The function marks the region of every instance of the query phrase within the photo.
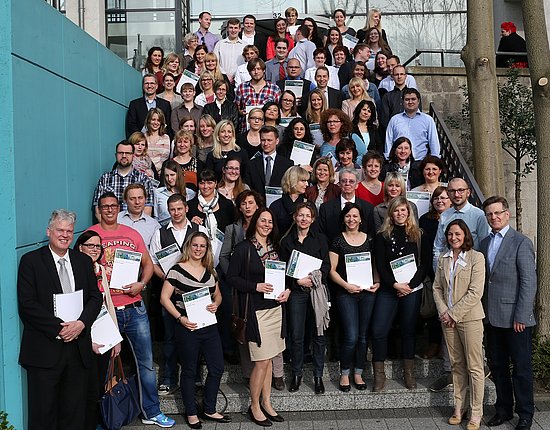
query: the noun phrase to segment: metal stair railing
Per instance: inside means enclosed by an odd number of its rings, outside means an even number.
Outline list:
[[[468,201],[479,208],[485,199],[473,174],[467,164],[443,119],[441,113],[436,110],[434,103],[430,103],[429,115],[434,119],[440,143],[441,158],[447,169],[447,179],[458,177],[462,178],[469,184],[471,191],[471,195]]]

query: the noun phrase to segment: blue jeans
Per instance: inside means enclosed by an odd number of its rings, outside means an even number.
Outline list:
[[[340,353],[340,365],[342,374],[349,374],[352,363],[354,361],[355,374],[362,374],[366,362],[367,340],[367,336],[373,311],[376,295],[368,292],[362,292],[357,294],[343,294],[337,297],[336,302],[341,320],[342,333]]]
[[[306,326],[308,310],[313,312],[312,305],[310,299],[310,293],[299,290],[293,290],[289,298],[288,305],[291,333],[291,342],[292,374],[295,376],[302,376],[304,357],[304,340],[306,329],[312,334],[314,377],[323,377],[325,348],[326,344],[324,335],[318,337],[314,318],[310,318],[311,325]]]
[[[156,372],[153,363],[152,344],[148,317],[145,306],[143,304],[139,307],[129,308],[122,310],[116,310],[117,319],[120,332],[126,334],[136,362],[138,386],[140,391],[140,407],[145,418],[151,418],[161,413],[156,385]]]
[[[224,369],[224,364],[222,348],[217,326],[215,325],[192,331],[178,324],[175,331],[176,339],[176,343],[182,369],[180,380],[180,388],[187,416],[197,415],[197,410],[195,402],[195,381],[198,361],[201,352],[205,359],[208,371],[204,388],[204,412],[208,414],[214,414],[216,411],[216,403],[217,395],[221,379]]]
[[[175,318],[167,312],[163,306],[162,309],[162,315],[164,331],[163,353],[164,357],[163,374],[163,384],[172,387],[177,384],[177,354],[175,340],[175,328],[177,323]]]
[[[416,343],[416,325],[419,314],[422,296],[421,290],[417,291],[406,296],[399,298],[393,288],[383,287],[378,290],[372,324],[372,336],[373,358],[373,362],[381,362],[385,361],[387,354],[387,338],[397,313],[402,340],[402,350],[404,359],[414,359]]]

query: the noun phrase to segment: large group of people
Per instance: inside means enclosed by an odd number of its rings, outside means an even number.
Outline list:
[[[250,389],[249,419],[261,427],[285,420],[271,404],[271,388],[285,389],[283,361],[291,362],[290,392],[300,391],[305,361],[312,359],[315,394],[324,394],[323,372],[326,352],[340,363],[340,391],[366,390],[367,349],[372,348],[373,392],[385,390],[385,366],[395,337],[399,339],[406,388],[415,389],[416,328],[424,295],[432,295],[438,311],[426,319],[431,344],[424,355],[431,359],[442,349],[453,378],[455,410],[448,423],[459,424],[470,408],[468,430],[480,427],[484,389],[484,353],[490,364],[498,391],[494,426],[512,417],[514,400],[523,430],[530,427],[533,415],[532,380],[529,347],[534,322],[535,270],[532,243],[509,226],[509,205],[503,197],[490,197],[480,209],[469,203],[470,185],[462,178],[446,178],[434,121],[421,111],[421,96],[415,81],[390,48],[379,10],[370,10],[365,28],[356,31],[346,25],[346,12],[338,8],[333,14],[334,25],[323,38],[313,18],[298,19],[298,10],[289,7],[268,38],[255,31],[256,17],[229,18],[224,40],[210,32],[211,13],[201,12],[198,31],[185,36],[185,53],[165,55],[160,47],[151,47],[143,73],[143,96],[130,103],[126,119],[126,139],[116,144],[114,168],[101,175],[91,200],[97,223],[84,232],[70,250],[77,216],[65,210],[54,210],[47,229],[50,244],[21,258],[18,285],[20,313],[24,326],[20,363],[28,370],[30,429],[101,429],[97,408],[110,358],[120,355],[120,343],[102,355],[89,330],[103,305],[127,340],[136,364],[142,423],[169,428],[175,421],[161,413],[159,397],[181,390],[188,427],[201,429],[201,419],[225,424],[232,419],[216,410],[216,397],[226,361],[241,364],[243,379]],[[111,285],[118,250],[141,255],[137,278],[121,288]],[[52,294],[71,293],[82,289],[82,314],[74,321],[65,321],[54,312]],[[163,367],[157,385],[148,312],[161,305]],[[217,317],[217,325],[194,321],[189,303],[204,289],[207,299],[204,311]],[[198,410],[194,398],[201,356],[207,367],[203,410]],[[237,342],[230,330],[234,316],[246,319],[243,344]],[[179,254],[173,267],[162,267],[162,251],[175,245]],[[430,204],[422,212],[408,196],[409,190],[429,196]],[[342,42],[345,35],[359,39],[351,50]],[[488,336],[487,348],[483,349],[484,328]],[[510,377],[510,358],[516,369]]]

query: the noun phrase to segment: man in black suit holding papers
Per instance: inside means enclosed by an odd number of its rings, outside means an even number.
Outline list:
[[[20,261],[17,286],[19,315],[23,323],[23,332],[19,362],[27,371],[28,395],[28,428],[34,430],[81,430],[84,426],[87,386],[87,375],[92,356],[90,329],[101,307],[102,296],[98,289],[91,258],[69,248],[73,239],[76,214],[59,208],[52,213],[46,233],[49,239],[48,245],[24,255]],[[69,313],[76,316],[64,320],[56,315],[65,315]]]
[[[140,293],[153,275],[153,264],[148,251],[140,234],[130,227],[117,223],[117,217],[120,209],[119,202],[115,194],[111,192],[106,192],[98,199],[98,208],[101,214],[101,222],[89,228],[99,234],[102,239],[103,253],[100,262],[105,268],[106,274],[109,281],[111,295],[115,308],[120,332],[126,334],[136,361],[142,413],[142,424],[154,424],[164,428],[172,427],[176,422],[172,419],[165,416],[160,410],[159,400],[156,385],[156,371],[153,364],[152,345],[149,323],[147,312]],[[114,289],[115,267],[115,255],[117,250],[125,251],[129,256],[135,253],[141,253],[140,270],[136,277],[130,280],[119,289]],[[116,273],[116,278],[121,274]]]

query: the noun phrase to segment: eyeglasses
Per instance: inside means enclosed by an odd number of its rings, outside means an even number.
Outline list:
[[[213,80],[210,78],[204,78],[200,80],[202,81],[200,82],[208,82]]]
[[[485,216],[488,218],[492,218],[493,216],[498,218],[502,216],[508,210],[504,209],[506,210],[491,212],[485,213]]]
[[[446,191],[450,194],[461,194],[470,189],[468,188],[460,188],[458,189],[449,189]]]
[[[89,244],[85,243],[81,245],[81,246],[85,247],[91,250],[92,249],[101,250],[102,246],[101,244]]]
[[[356,182],[356,180],[352,179],[341,179],[339,182],[343,184],[355,184]]]
[[[116,210],[119,206],[118,204],[112,204],[110,205],[101,205],[100,208],[101,210],[106,211],[112,210]]]
[[[263,118],[261,117],[250,117],[248,118],[252,121],[263,121]]]
[[[121,155],[129,156],[134,154],[133,153],[133,152],[117,151],[116,154]]]

